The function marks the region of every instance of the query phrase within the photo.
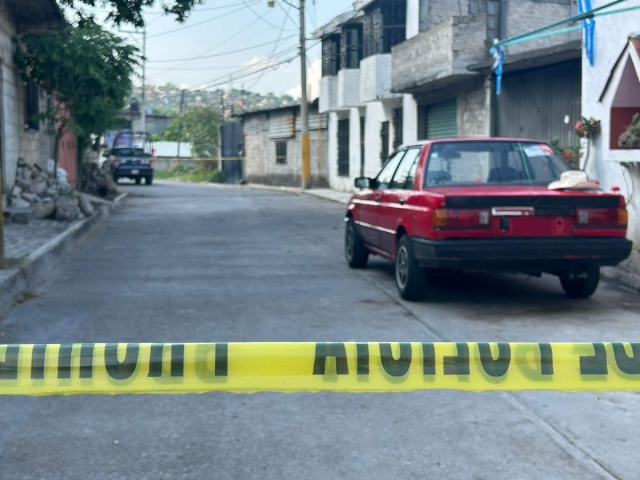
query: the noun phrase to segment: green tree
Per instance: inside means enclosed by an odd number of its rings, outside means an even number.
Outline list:
[[[182,22],[186,19],[189,13],[194,6],[202,3],[202,0],[97,0],[60,0],[60,3],[73,9],[81,16],[86,18],[87,14],[82,7],[88,7],[105,6],[110,10],[109,17],[117,26],[126,23],[140,27],[144,26],[143,9],[159,5],[166,14],[175,16],[178,22]]]
[[[165,132],[165,138],[169,139],[177,142],[181,125],[182,131],[182,142],[191,143],[192,153],[196,158],[211,158],[215,157],[218,151],[218,134],[219,128],[223,122],[223,118],[219,109],[208,106],[191,106],[186,108],[182,114],[174,118],[167,132]]]
[[[116,123],[118,115],[124,107],[132,86],[132,79],[139,60],[137,48],[128,44],[120,37],[105,30],[91,20],[85,20],[76,25],[52,34],[32,33],[17,38],[15,61],[24,79],[35,81],[53,94],[52,108],[38,115],[38,120],[49,120],[55,127],[55,163],[57,168],[59,142],[65,133],[71,129],[77,136],[79,148],[88,146],[92,135],[100,135]]]

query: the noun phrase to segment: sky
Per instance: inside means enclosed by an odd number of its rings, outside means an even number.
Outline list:
[[[202,5],[198,5],[187,20],[181,24],[172,17],[157,14],[159,2],[145,14],[147,25],[147,84],[161,85],[170,82],[184,88],[195,89],[201,87],[221,88],[228,89],[234,75],[233,86],[261,93],[289,94],[295,97],[300,95],[300,65],[298,57],[275,68],[275,65],[297,56],[299,41],[299,11],[282,0],[275,0],[275,8],[269,8],[266,0],[205,0]],[[307,39],[319,27],[352,7],[352,0],[307,0]],[[321,73],[320,56],[320,46],[316,45],[308,53],[308,73],[312,96],[318,96]],[[261,73],[240,78],[263,68],[274,66]],[[142,35],[133,35],[131,42],[142,42]],[[123,26],[122,30],[132,30],[132,27]],[[315,44],[314,40],[308,42],[308,46]]]

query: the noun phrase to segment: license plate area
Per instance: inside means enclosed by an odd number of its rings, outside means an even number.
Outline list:
[[[139,170],[137,169],[132,169],[131,172],[132,175],[136,175],[139,174]]]

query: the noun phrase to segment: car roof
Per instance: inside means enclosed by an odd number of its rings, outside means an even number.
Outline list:
[[[503,142],[507,141],[512,142],[541,143],[546,144],[547,142],[539,140],[522,138],[502,137],[461,137],[459,138],[446,138],[427,140],[421,140],[402,144],[398,149],[406,148],[414,146],[423,146],[429,144],[449,142],[476,142],[480,141],[485,142]]]

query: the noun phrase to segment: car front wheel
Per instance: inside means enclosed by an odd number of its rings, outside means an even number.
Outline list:
[[[395,275],[397,288],[400,295],[404,300],[415,301],[425,298],[426,288],[426,278],[425,273],[420,267],[414,256],[410,238],[405,235],[399,240],[396,256]]]
[[[589,266],[591,267],[576,271],[560,273],[560,280],[562,287],[567,295],[572,298],[578,298],[583,299],[588,298],[594,294],[598,286],[600,277],[600,268],[597,266]]]
[[[345,234],[345,257],[349,266],[355,269],[361,269],[366,267],[368,261],[369,253],[364,245],[360,236],[355,226],[355,221],[351,218],[347,222]]]

